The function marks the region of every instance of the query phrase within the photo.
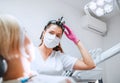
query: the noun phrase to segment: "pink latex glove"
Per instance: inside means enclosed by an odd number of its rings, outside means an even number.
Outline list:
[[[79,40],[73,32],[68,26],[64,25],[63,24],[64,27],[67,31],[64,32],[68,38],[74,42],[76,44],[77,44]]]

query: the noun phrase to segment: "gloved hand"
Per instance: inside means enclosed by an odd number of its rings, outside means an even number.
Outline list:
[[[79,40],[73,32],[68,26],[64,25],[63,26],[67,31],[64,32],[68,38],[74,42],[76,44],[77,44]]]

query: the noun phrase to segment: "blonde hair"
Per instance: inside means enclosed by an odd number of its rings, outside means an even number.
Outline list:
[[[13,53],[20,52],[20,26],[17,21],[13,16],[6,15],[4,16],[0,16],[0,56],[1,54],[4,58],[8,58],[9,57],[9,53]]]

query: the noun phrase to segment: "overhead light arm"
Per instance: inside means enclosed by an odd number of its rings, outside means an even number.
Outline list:
[[[87,3],[84,7],[84,11],[86,15],[90,15],[91,16],[91,14],[90,14],[88,5]]]

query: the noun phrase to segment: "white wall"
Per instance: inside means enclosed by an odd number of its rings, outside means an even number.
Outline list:
[[[29,35],[32,40],[36,46],[38,46],[40,41],[39,40],[40,34],[43,29],[43,28],[48,21],[50,20],[57,19],[62,16],[66,17],[65,18],[66,24],[72,28],[72,29],[83,43],[87,49],[97,48],[98,47],[102,47],[103,39],[104,38],[100,36],[93,33],[89,31],[87,31],[81,27],[82,21],[81,22],[81,17],[83,14],[83,12],[76,10],[78,9],[73,8],[67,4],[62,2],[63,1],[57,0],[0,0],[0,14],[11,14],[15,16],[20,19],[27,29]],[[79,52],[75,45],[64,36],[63,35],[62,43],[63,43],[62,45],[65,52],[69,53],[74,56],[77,57],[79,57]]]
[[[104,71],[104,76],[105,74],[104,79],[105,82],[103,83],[120,83],[120,71],[119,73],[120,67],[120,53],[110,59],[104,62],[104,68],[105,66]],[[104,38],[104,50],[106,50],[116,44],[120,42],[120,14],[117,15],[113,17],[107,22],[109,29],[108,33]]]

